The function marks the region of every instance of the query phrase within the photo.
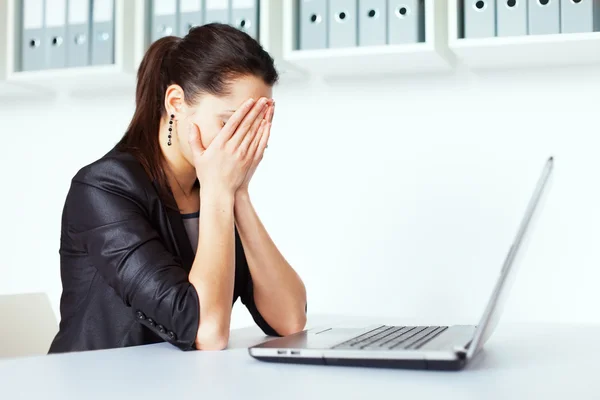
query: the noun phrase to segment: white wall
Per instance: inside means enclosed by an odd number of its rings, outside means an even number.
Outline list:
[[[545,159],[552,154],[557,158],[553,185],[529,244],[504,319],[600,323],[596,306],[600,304],[600,212],[598,115],[600,71],[596,68],[407,77],[390,79],[319,82],[283,85],[276,90],[277,108],[276,122],[268,153],[253,185],[253,196],[260,215],[283,252],[304,278],[309,291],[309,312],[391,316],[434,322],[476,322],[494,282]],[[0,122],[4,152],[0,158],[2,226],[0,233],[0,293],[43,290],[49,293],[57,311],[60,289],[58,248],[61,210],[70,179],[81,166],[103,155],[120,138],[134,109],[130,96],[98,99],[62,99],[52,102],[20,101],[0,106]],[[237,307],[233,326],[249,322],[247,314]]]

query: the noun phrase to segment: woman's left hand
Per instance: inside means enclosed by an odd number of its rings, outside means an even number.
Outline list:
[[[258,147],[254,158],[244,181],[239,188],[237,194],[248,193],[249,183],[262,159],[269,140],[273,117],[274,117],[274,110],[275,104],[273,101],[269,106],[264,118],[266,122],[261,129],[256,135],[251,147],[252,148]]]

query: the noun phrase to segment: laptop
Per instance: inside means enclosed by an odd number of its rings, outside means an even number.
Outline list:
[[[453,326],[399,326],[377,325],[361,327],[330,326],[304,331],[294,335],[277,339],[249,348],[249,354],[258,360],[272,362],[373,367],[444,370],[459,370],[465,367],[480,351],[493,332],[498,322],[516,272],[517,256],[523,253],[521,247],[525,240],[534,216],[547,186],[553,170],[554,161],[551,156],[546,163],[505,260],[498,280],[478,325],[474,326],[457,325]]]

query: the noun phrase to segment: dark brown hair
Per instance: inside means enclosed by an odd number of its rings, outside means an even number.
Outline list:
[[[137,74],[136,109],[126,133],[117,145],[118,150],[130,152],[138,159],[152,180],[157,183],[159,194],[169,207],[178,208],[173,203],[167,179],[163,167],[164,160],[158,140],[159,127],[161,119],[166,113],[164,98],[166,90],[171,84],[177,84],[183,88],[186,104],[194,104],[200,94],[225,95],[229,92],[229,82],[237,77],[252,75],[260,78],[271,87],[278,81],[278,74],[274,65],[274,61],[258,42],[242,31],[224,24],[209,24],[191,29],[184,38],[171,36],[160,39],[153,43],[147,51],[142,61]]]

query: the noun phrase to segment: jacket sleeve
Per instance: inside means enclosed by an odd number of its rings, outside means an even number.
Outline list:
[[[258,327],[268,336],[280,336],[266,321],[259,312],[254,299],[254,287],[251,275],[249,269],[243,246],[236,230],[236,257],[242,257],[242,265],[245,272],[244,276],[245,280],[242,285],[241,295],[240,295],[242,303],[245,305]]]
[[[74,179],[65,206],[67,227],[70,236],[78,242],[90,261],[109,286],[113,288],[127,306],[132,308],[132,317],[149,328],[166,341],[184,350],[193,350],[199,324],[199,302],[196,290],[188,280],[188,274],[180,264],[180,260],[166,249],[158,233],[151,225],[141,200],[123,190],[116,190],[99,182],[88,183]]]

